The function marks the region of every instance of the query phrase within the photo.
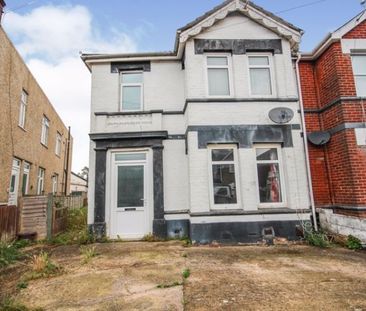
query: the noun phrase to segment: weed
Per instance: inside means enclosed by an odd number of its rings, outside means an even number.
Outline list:
[[[182,256],[182,257],[187,258],[188,257],[187,253],[183,253]]]
[[[51,261],[49,257],[48,253],[42,251],[37,255],[33,255],[30,266],[32,271],[26,274],[25,281],[37,279],[45,277],[49,277],[57,274],[61,272],[61,267]]]
[[[80,248],[80,252],[83,258],[82,262],[85,264],[89,262],[92,258],[97,256],[98,254],[96,251],[96,247],[94,246],[81,246]]]
[[[151,242],[155,242],[162,241],[161,239],[157,237],[152,234],[149,234],[145,235],[142,239],[142,241]]]
[[[156,287],[159,288],[170,288],[172,287],[184,285],[183,284],[182,282],[174,281],[176,282],[165,284],[160,284]]]
[[[358,250],[363,248],[361,240],[354,236],[350,235],[348,235],[347,242],[346,241],[346,246],[350,249],[354,250]]]
[[[309,244],[314,246],[326,248],[326,247],[330,247],[330,242],[328,236],[323,232],[318,231],[320,232],[311,231],[311,232],[306,233],[305,238],[308,242]]]
[[[0,268],[4,267],[22,258],[22,253],[21,255],[20,249],[30,244],[28,240],[17,240],[9,243],[5,242],[0,242]]]
[[[183,278],[186,279],[190,276],[190,269],[189,268],[185,268],[187,269],[183,270],[182,275]]]
[[[26,289],[28,286],[28,282],[26,281],[20,281],[17,285],[17,289]]]
[[[188,247],[192,245],[192,241],[188,238],[186,237],[180,240],[184,243],[183,244],[184,247]]]

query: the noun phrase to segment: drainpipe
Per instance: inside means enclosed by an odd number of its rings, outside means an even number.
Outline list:
[[[301,53],[298,53],[296,63],[296,72],[298,92],[301,118],[303,133],[304,146],[306,163],[306,167],[308,183],[312,213],[314,226],[314,230],[318,232],[318,228],[316,216],[316,212],[314,198],[312,183],[312,179],[310,167],[309,152],[308,153],[307,133],[305,121],[304,109],[300,78],[299,63],[301,59]]]

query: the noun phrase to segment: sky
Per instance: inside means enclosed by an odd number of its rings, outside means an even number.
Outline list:
[[[89,145],[90,95],[90,74],[79,57],[79,52],[120,53],[127,52],[168,51],[173,49],[176,30],[222,2],[221,0],[89,0],[71,0],[67,1],[57,0],[5,0],[7,5],[2,23],[5,30],[26,62],[31,71],[67,126],[71,126],[71,130],[74,141],[72,168],[77,174],[84,166],[88,166]],[[341,26],[361,11],[360,0],[254,0],[254,2],[299,27],[305,31],[301,46],[301,51],[310,51],[330,32]]]

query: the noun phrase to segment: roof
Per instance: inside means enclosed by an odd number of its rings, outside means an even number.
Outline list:
[[[328,33],[325,37],[311,52],[307,52],[303,53],[303,59],[309,60],[313,60],[318,58],[332,43],[340,40],[350,31],[366,20],[366,10],[359,13],[333,32]]]
[[[175,45],[173,51],[161,52],[135,53],[109,54],[91,54],[85,53],[81,54],[81,58],[87,65],[90,68],[87,63],[91,61],[112,60],[125,60],[160,59],[162,58],[166,60],[173,59],[177,60],[181,58],[183,54],[183,48],[186,41],[190,38],[224,18],[229,14],[235,11],[239,11],[255,21],[286,38],[292,42],[292,46],[298,47],[303,30],[299,28],[250,1],[240,0],[227,0],[210,10],[186,25],[178,29],[176,33]],[[210,19],[213,16],[212,20],[207,23],[209,25],[204,24],[206,20]],[[194,31],[189,31],[194,28]],[[221,16],[215,16],[215,14],[219,15]]]

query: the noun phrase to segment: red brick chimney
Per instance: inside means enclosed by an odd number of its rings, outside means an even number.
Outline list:
[[[4,7],[5,9],[6,4],[4,0],[0,0],[0,22],[1,24],[1,19],[4,12]]]

